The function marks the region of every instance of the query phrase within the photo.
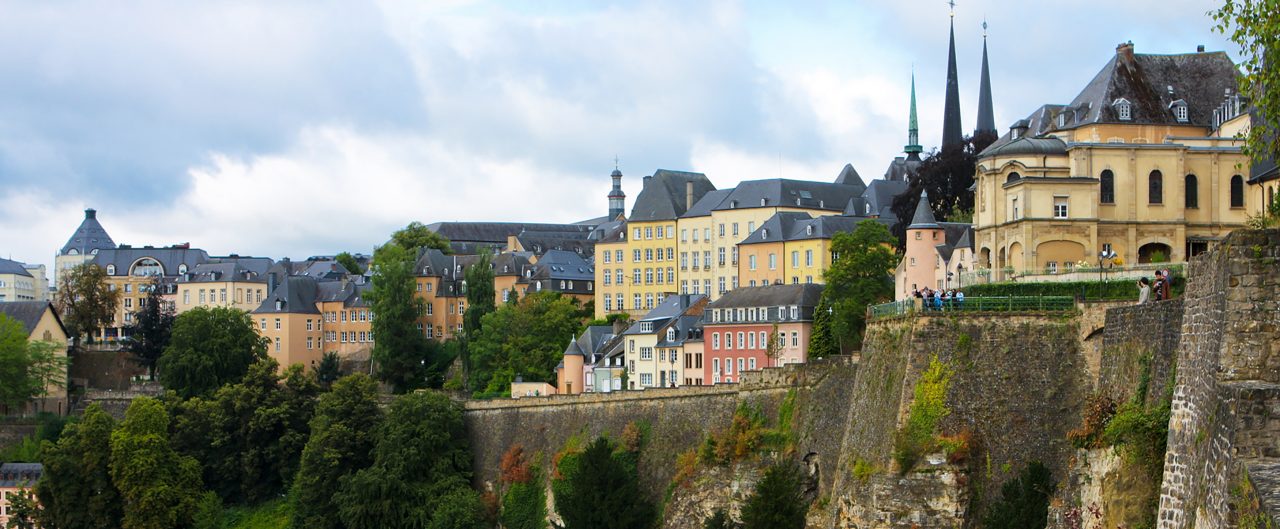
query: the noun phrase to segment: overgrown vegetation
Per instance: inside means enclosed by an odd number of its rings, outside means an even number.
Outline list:
[[[1100,448],[1104,446],[1103,433],[1108,423],[1116,412],[1116,403],[1108,396],[1100,393],[1089,395],[1086,399],[1081,425],[1066,434],[1074,447],[1087,449]]]
[[[1013,296],[1081,296],[1089,300],[1137,300],[1138,290],[1133,279],[1121,279],[1105,281],[1035,282],[1003,282],[969,285],[963,289],[967,297]],[[1179,297],[1184,292],[1186,284],[1185,278],[1174,269],[1174,279],[1171,285],[1172,296]]]
[[[803,481],[796,465],[788,461],[782,461],[770,466],[742,506],[742,529],[802,529],[805,525],[805,519],[809,505],[804,499]]]
[[[893,249],[895,238],[883,224],[870,220],[860,222],[851,233],[837,233],[832,240],[832,250],[836,258],[823,275],[826,286],[820,299],[815,324],[810,339],[810,351],[816,358],[840,351],[845,347],[859,347],[865,330],[866,306],[893,300],[893,271],[899,259]],[[826,317],[819,314],[827,310],[831,311]]]
[[[582,450],[566,453],[559,459],[555,473],[561,477],[552,481],[556,509],[564,522],[564,529],[597,529],[603,527],[618,529],[649,529],[656,520],[657,510],[640,494],[637,464],[639,454],[625,449],[604,437],[598,437]]]
[[[1015,477],[1006,482],[1002,488],[1000,499],[991,505],[984,519],[984,528],[989,529],[1042,529],[1047,525],[1048,505],[1055,488],[1049,469],[1038,461],[1033,461]]]
[[[28,333],[21,323],[0,313],[0,406],[20,410],[32,399],[47,396],[50,388],[66,386],[67,355],[57,353],[58,346],[53,341],[34,341],[28,339]]]
[[[699,451],[698,458],[700,462],[710,465],[723,465],[745,460],[756,455],[764,448],[783,452],[790,451],[790,425],[794,411],[794,393],[789,393],[780,407],[780,416],[777,428],[768,428],[765,424],[764,415],[759,407],[745,402],[740,404],[735,412],[728,428],[708,435]]]
[[[505,529],[545,529],[547,525],[546,498],[542,470],[525,456],[522,445],[517,444],[511,446],[501,459],[499,485],[505,489],[502,495],[499,519]]]
[[[471,386],[477,399],[509,395],[511,383],[518,374],[526,381],[555,382],[554,369],[563,356],[565,340],[577,336],[589,314],[575,299],[551,291],[531,292],[514,304],[505,304],[480,319],[484,332],[468,343]]]
[[[913,389],[913,399],[906,422],[895,436],[893,456],[899,471],[904,474],[912,470],[923,456],[942,447],[936,434],[939,422],[950,413],[945,401],[947,391],[953,371],[949,365],[939,360],[936,355],[931,358],[930,363]],[[963,449],[967,451],[967,440],[962,448],[957,437],[955,444],[949,440],[947,446],[953,451]]]

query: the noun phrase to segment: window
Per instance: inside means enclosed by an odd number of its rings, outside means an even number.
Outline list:
[[[1187,174],[1184,181],[1185,191],[1185,199],[1184,208],[1198,208],[1198,178],[1193,174]]]
[[[607,251],[606,250],[603,254],[603,262],[607,264],[610,263],[611,252]]]
[[[603,272],[603,284],[607,286],[611,284],[611,271],[606,268]]]
[[[725,344],[724,345],[724,350],[731,350],[733,347],[733,334],[727,331],[724,335]]]
[[[312,331],[313,329],[313,320],[311,319],[307,319],[306,322],[306,330],[308,331]]]
[[[718,293],[723,295],[726,291],[726,285],[725,278],[723,276],[718,278]]]
[[[746,346],[745,338],[745,333],[741,332],[737,332],[737,340],[738,348],[741,349]]]
[[[1157,205],[1163,203],[1162,197],[1163,191],[1162,173],[1158,170],[1150,172],[1148,186],[1149,204]]]
[[[756,369],[756,358],[752,357],[753,358],[749,358],[749,369],[754,370]]]
[[[737,236],[739,235],[739,224],[737,223],[732,223],[732,235],[736,237]]]
[[[769,270],[776,270],[777,264],[777,257],[775,253],[770,253],[768,257],[769,257]]]
[[[712,338],[713,338],[712,342],[713,350],[718,350],[720,347],[720,333],[713,333]]]
[[[653,249],[645,249],[644,253],[644,257],[646,262],[652,262],[654,259],[653,253]]]
[[[314,341],[313,337],[307,337],[307,349],[309,350],[313,349]]]
[[[198,294],[199,304],[203,305],[204,304],[206,303],[206,291],[203,289],[199,289]]]
[[[755,231],[755,225],[754,221],[750,221],[749,223],[748,221],[748,228],[746,232],[751,233]],[[766,239],[767,237],[767,229],[764,234]]]
[[[633,275],[632,284],[637,285],[641,284],[642,281],[641,276],[642,271],[638,268],[633,269]]]
[[[733,362],[732,358],[726,358],[724,365],[724,374],[728,375],[733,373]]]
[[[756,255],[751,255],[748,257],[749,269],[750,270],[756,270]]]
[[[767,333],[763,331],[758,332],[759,338],[759,348],[764,349],[768,347],[768,340]]]
[[[1122,121],[1129,121],[1132,119],[1131,108],[1131,104],[1125,99],[1121,98],[1116,100],[1113,104],[1117,113],[1118,119]]]
[[[109,275],[115,275],[116,268],[114,264],[109,264],[106,268],[106,274]]]
[[[275,329],[280,331],[281,327],[281,319],[279,318],[275,318]]]
[[[262,330],[266,330],[267,328],[267,323],[265,318],[261,318],[260,321],[260,329]]]
[[[633,297],[633,309],[637,310],[642,308],[641,294],[636,293]]]
[[[645,284],[653,284],[654,277],[652,268],[646,268],[644,272],[645,272]]]
[[[612,311],[612,295],[606,293],[604,296],[604,307],[606,311]]]
[[[1110,170],[1103,170],[1100,176],[1100,202],[1104,204],[1114,204],[1115,200],[1114,187],[1114,173]]]
[[[713,373],[717,374],[717,378],[720,371],[720,358],[712,358],[712,369]]]
[[[1233,175],[1230,181],[1230,207],[1235,208],[1243,208],[1245,205],[1243,179],[1241,175]]]
[[[190,290],[183,289],[183,304],[185,305],[190,304]]]
[[[726,253],[725,248],[721,247],[718,250],[718,266],[724,266],[726,262]]]
[[[1170,104],[1173,115],[1178,122],[1185,123],[1189,121],[1188,110],[1186,102],[1182,100],[1178,100]]]
[[[645,227],[644,230],[645,239],[652,239],[653,237],[653,231],[652,227]]]
[[[791,255],[792,267],[799,267],[799,251],[792,251]]]
[[[1011,172],[1006,179],[1006,183],[1010,183],[1015,182],[1021,179],[1020,173],[1015,172]]]
[[[640,383],[642,387],[653,387],[653,377],[652,373],[640,373]]]
[[[740,375],[744,369],[745,365],[744,358],[740,357],[738,358],[737,359],[737,367]]]
[[[1054,197],[1054,218],[1060,219],[1064,219],[1068,218],[1068,197]]]
[[[639,347],[640,355],[640,360],[644,361],[653,359],[653,351],[652,347]]]
[[[799,347],[799,334],[801,334],[797,331],[791,333],[791,347]]]
[[[687,239],[687,234],[688,230],[686,229],[681,229],[680,232],[680,241],[684,243]],[[696,232],[695,230],[695,234],[696,236]]]
[[[813,252],[811,249],[805,251],[805,267],[813,267]]]
[[[642,258],[642,253],[640,249],[636,249],[634,250],[633,251],[633,262],[641,262]]]
[[[1016,220],[1020,218],[1018,204],[1018,198],[1012,198],[1011,203],[1011,212],[1012,216],[1011,220]]]
[[[651,309],[653,306],[653,294],[649,293],[650,294],[645,294],[645,309]]]
[[[278,336],[277,338],[276,336],[274,346],[275,344],[275,351],[278,352],[281,350],[281,340]]]
[[[725,224],[722,223],[718,225],[718,233],[719,237],[723,238],[725,235]]]
[[[616,263],[620,263],[623,262],[623,250],[620,249],[615,251],[615,259],[614,259]]]
[[[1055,261],[1050,261],[1046,264],[1047,274],[1056,274],[1058,267],[1058,263]]]
[[[709,241],[711,240],[711,228],[707,227],[708,228],[704,228],[704,240]],[[695,240],[696,242],[696,237]]]
[[[657,283],[659,284],[663,284],[665,279],[664,270],[661,268],[657,268]]]

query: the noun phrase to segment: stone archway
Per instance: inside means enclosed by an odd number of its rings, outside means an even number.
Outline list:
[[[1015,271],[1015,273],[1025,273],[1026,269],[1026,265],[1023,245],[1019,242],[1012,242],[1009,246],[1008,264],[1005,266],[1012,267]]]
[[[1169,262],[1172,257],[1171,247],[1167,244],[1156,242],[1150,242],[1139,247],[1138,254],[1138,263],[1153,263],[1153,257],[1158,254],[1163,256],[1163,260],[1158,262]]]
[[[1054,240],[1040,243],[1036,250],[1036,268],[1043,269],[1054,267],[1059,272],[1063,272],[1072,267],[1077,262],[1086,260],[1088,256],[1084,244],[1075,241],[1065,240]]]

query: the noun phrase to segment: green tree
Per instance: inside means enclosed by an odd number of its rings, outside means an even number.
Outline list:
[[[358,275],[363,274],[364,270],[354,256],[348,252],[343,251],[335,256],[335,261],[342,265],[350,274]]]
[[[444,497],[458,489],[469,487],[471,476],[471,458],[460,406],[441,393],[430,391],[420,391],[399,396],[392,404],[386,418],[378,429],[378,438],[373,465],[342,480],[334,499],[340,521],[349,529],[431,527]]]
[[[770,466],[742,507],[743,529],[801,529],[805,527],[805,519],[808,509],[808,503],[804,500],[802,482],[797,467],[793,464],[782,462]]]
[[[314,375],[318,383],[327,391],[333,383],[341,377],[341,360],[336,352],[331,351],[323,354],[320,363],[314,367]]]
[[[29,490],[17,493],[11,492],[7,495],[9,519],[5,529],[38,529],[38,518],[40,509]],[[25,486],[30,486],[35,484],[26,482]]]
[[[132,401],[120,426],[111,435],[110,474],[123,502],[123,529],[167,529],[190,526],[202,494],[199,463],[193,458],[178,454],[170,444],[168,432],[169,418],[165,408],[160,401],[147,397],[141,397]]]
[[[479,494],[470,488],[460,487],[449,492],[442,497],[433,514],[432,520],[426,529],[486,529],[492,526],[485,519],[483,503]]]
[[[425,302],[415,295],[416,281],[413,269],[415,253],[394,243],[377,248],[374,255],[372,285],[366,296],[375,317],[371,325],[376,338],[371,355],[377,366],[377,379],[392,385],[395,393],[404,393],[424,386],[426,381],[428,346],[426,338],[418,328],[418,323],[425,313]]]
[[[293,528],[338,529],[344,527],[334,514],[339,509],[333,500],[333,488],[345,478],[372,464],[377,430],[382,420],[382,412],[379,406],[376,381],[364,374],[354,374],[337,381],[329,392],[320,397],[311,426],[311,436],[302,452],[300,468],[291,490],[291,500],[294,505]]]
[[[495,299],[494,272],[491,265],[491,259],[488,254],[482,254],[476,263],[466,269],[464,283],[466,291],[467,305],[464,317],[464,344],[462,350],[463,356],[464,378],[470,373],[469,344],[481,336],[483,317],[495,311]]]
[[[777,363],[777,359],[780,355],[782,351],[782,339],[779,335],[779,327],[777,323],[774,323],[768,336],[768,342],[765,353],[770,362],[770,367],[776,367]]]
[[[123,517],[121,496],[111,478],[111,435],[116,423],[97,403],[89,406],[80,420],[67,426],[56,443],[46,441],[42,448],[43,475],[35,490],[42,507],[40,520],[43,526],[65,529],[106,529],[119,528]]]
[[[1055,488],[1050,472],[1041,462],[1033,461],[1020,472],[1019,476],[1006,482],[1002,488],[1002,497],[990,507],[986,517],[984,526],[989,529],[1042,529],[1047,526],[1048,507]]]
[[[176,316],[174,311],[161,295],[160,284],[158,280],[149,285],[148,295],[139,309],[133,313],[133,321],[126,327],[125,334],[127,338],[124,343],[124,349],[133,354],[138,361],[147,367],[150,380],[154,380],[156,363],[162,355],[169,343],[174,322]]]
[[[1246,138],[1245,152],[1256,160],[1273,159],[1280,155],[1280,134],[1276,127],[1280,122],[1280,92],[1274,88],[1280,85],[1280,23],[1280,5],[1274,0],[1225,0],[1222,7],[1210,13],[1215,22],[1214,29],[1225,35],[1239,47],[1240,66],[1245,74],[1239,77],[1240,92],[1247,96],[1255,109],[1256,117],[1252,122]]]
[[[814,317],[807,354],[812,358],[824,358],[841,352],[838,348],[838,342],[832,328],[833,311],[828,298],[823,295],[815,308]]]
[[[984,133],[966,139],[963,145],[932,152],[925,158],[911,178],[908,189],[893,200],[891,207],[899,221],[892,229],[898,248],[905,247],[906,228],[912,219],[922,191],[927,191],[932,211],[939,220],[953,221],[953,214],[962,220],[966,212],[973,212],[975,194],[969,190],[974,182],[978,154],[997,139],[996,134]]]
[[[74,339],[85,338],[86,343],[93,343],[93,335],[96,330],[112,322],[121,296],[120,292],[108,287],[106,271],[93,263],[84,263],[71,269],[59,271],[60,284],[54,299],[54,303],[69,334]]]
[[[502,498],[501,522],[505,529],[547,529],[546,499],[541,472],[536,466],[530,466],[527,479],[510,483],[509,487]]]
[[[320,387],[297,363],[280,374],[276,361],[266,358],[252,365],[240,382],[224,386],[208,399],[194,399],[174,405],[173,445],[185,454],[195,457],[202,465],[205,484],[229,504],[239,503],[256,504],[277,497],[286,490],[297,472],[299,458],[310,435],[309,424]]]
[[[391,242],[412,254],[416,254],[417,249],[437,249],[446,254],[452,253],[449,240],[443,236],[432,231],[420,222],[415,221],[392,234]]]
[[[157,363],[160,379],[166,388],[185,398],[209,394],[223,385],[239,380],[254,363],[266,357],[267,339],[259,335],[249,314],[244,311],[227,307],[197,307],[178,316],[174,321],[170,343]]]
[[[517,373],[526,380],[550,382],[555,381],[554,370],[562,356],[564,341],[576,336],[582,331],[583,314],[575,301],[558,293],[545,291],[528,294],[515,305],[504,305],[482,319],[484,332],[470,344],[472,387],[489,394],[498,394],[508,390]]]
[[[47,396],[50,387],[65,387],[66,378],[67,356],[57,354],[58,347],[54,342],[28,341],[28,334],[22,324],[0,313],[0,405],[12,409],[19,409],[32,399]]]
[[[719,508],[714,511],[712,515],[705,520],[703,526],[704,529],[734,529],[737,527],[730,518],[726,510],[722,508]]]
[[[837,256],[831,266],[823,275],[826,283],[820,304],[833,308],[830,326],[836,342],[857,347],[861,344],[867,306],[893,299],[893,279],[892,274],[898,259],[892,248],[894,237],[884,225],[872,220],[865,220],[857,224],[853,232],[835,234],[832,243],[833,253]]]
[[[590,443],[583,452],[562,457],[558,468],[562,478],[553,482],[556,509],[564,522],[564,529],[591,529],[605,527],[616,529],[648,529],[655,522],[656,510],[640,493],[635,453],[617,450],[615,445],[605,437],[599,437]]]

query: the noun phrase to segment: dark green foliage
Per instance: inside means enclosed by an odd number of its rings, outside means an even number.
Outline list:
[[[808,346],[808,353],[810,357],[816,359],[823,358],[840,353],[839,345],[832,329],[832,316],[828,298],[822,296],[815,310],[811,334]]]
[[[1256,114],[1246,136],[1245,152],[1256,160],[1275,159],[1280,153],[1280,130],[1276,129],[1280,121],[1280,90],[1275,90],[1280,83],[1280,70],[1276,67],[1280,62],[1280,11],[1273,0],[1226,0],[1218,10],[1209,12],[1215,23],[1214,29],[1239,46],[1239,66],[1244,72],[1239,81],[1241,95],[1249,99]]]
[[[240,383],[222,387],[211,397],[172,404],[174,446],[184,453],[195,457],[202,465],[205,484],[227,504],[256,503],[277,497],[286,490],[297,470],[299,458],[310,433],[309,426],[319,388],[313,379],[305,374],[301,365],[293,365],[282,375],[278,373],[278,363],[269,358],[253,365]]]
[[[32,399],[47,395],[48,386],[64,387],[66,382],[67,357],[56,353],[57,346],[52,342],[28,341],[28,334],[20,323],[0,313],[0,405],[13,409],[20,409]]]
[[[340,264],[351,274],[359,275],[364,273],[364,269],[360,265],[353,255],[345,251],[335,255],[335,261]]]
[[[929,368],[923,373],[913,389],[913,398],[906,423],[899,430],[895,436],[893,456],[900,472],[904,474],[912,470],[921,457],[937,448],[937,430],[939,422],[951,413],[946,404],[946,394],[953,371],[950,366],[933,356],[930,362]]]
[[[471,460],[460,406],[441,393],[424,391],[402,395],[392,404],[386,419],[377,430],[378,440],[372,465],[342,480],[333,501],[338,506],[337,515],[345,527],[354,529],[430,527],[436,517],[435,510],[442,505],[441,499],[458,489],[469,487],[471,475]]]
[[[726,510],[722,508],[717,508],[713,514],[704,521],[703,529],[736,529],[737,525],[733,523]]]
[[[207,491],[201,496],[197,505],[192,524],[193,529],[222,529],[223,523],[224,509],[221,500],[215,492]]]
[[[375,316],[371,326],[376,339],[371,354],[377,367],[377,379],[392,385],[395,392],[403,393],[425,386],[427,377],[426,361],[429,354],[428,342],[417,326],[419,320],[425,313],[425,302],[415,295],[416,283],[413,267],[416,253],[395,244],[387,244],[377,249],[374,256],[372,286],[366,295]]]
[[[53,302],[71,339],[85,338],[88,343],[92,343],[94,333],[100,328],[112,321],[121,295],[120,291],[112,290],[107,283],[106,270],[92,263],[84,263],[69,270],[58,271],[59,285]]]
[[[266,357],[267,339],[259,335],[248,313],[234,308],[220,307],[211,308],[197,307],[178,316],[174,322],[170,343],[158,362],[160,379],[166,388],[185,398],[207,395],[223,385],[237,381],[246,373],[251,365]]]
[[[404,249],[415,256],[418,249],[437,249],[446,254],[452,254],[449,239],[430,230],[420,222],[414,221],[404,228],[393,233],[391,243]],[[375,251],[375,261],[377,260]]]
[[[504,305],[482,319],[484,332],[468,344],[470,351],[472,388],[488,394],[499,394],[508,391],[516,375],[522,375],[525,381],[555,382],[554,368],[561,361],[565,343],[580,333],[586,316],[574,300],[554,292],[545,291],[531,293],[514,305]]]
[[[747,499],[742,508],[742,529],[803,529],[805,525],[805,517],[809,507],[803,496],[803,486],[798,468],[793,464],[782,462],[769,467],[751,495]]]
[[[317,382],[323,388],[327,390],[337,380],[341,377],[341,360],[336,352],[331,351],[323,354],[320,363],[314,367],[314,375]]]
[[[382,419],[382,412],[378,405],[377,384],[365,374],[355,374],[336,381],[331,391],[320,397],[311,426],[311,436],[302,452],[300,468],[292,486],[291,495],[294,511],[292,527],[299,529],[340,529],[342,525],[334,514],[339,510],[333,500],[333,490],[342,479],[372,464],[377,429]]]
[[[44,442],[42,458],[44,473],[36,489],[37,496],[43,508],[40,517],[43,526],[67,529],[106,529],[119,527],[123,516],[121,495],[112,482],[110,466],[111,456],[111,434],[116,422],[96,404],[90,406],[79,421],[66,426],[57,442]]]
[[[11,492],[7,494],[8,508],[8,523],[5,529],[38,529],[38,517],[40,509],[29,493],[15,493]],[[27,486],[34,485],[28,482]]]
[[[1139,465],[1154,478],[1158,479],[1163,471],[1170,415],[1170,404],[1166,401],[1150,409],[1146,408],[1136,399],[1119,407],[1107,423],[1102,438],[1106,444],[1116,446],[1120,453]]]
[[[495,311],[495,299],[494,272],[492,268],[491,257],[487,254],[482,254],[476,263],[466,269],[464,283],[466,291],[467,304],[463,322],[465,340],[462,348],[464,372],[470,373],[470,366],[469,343],[481,337],[483,317]]]
[[[1020,472],[1019,476],[1010,480],[1004,484],[1000,500],[991,505],[984,524],[986,529],[1042,529],[1046,526],[1049,502],[1055,488],[1050,472],[1041,462],[1033,461]]]
[[[832,346],[859,347],[862,341],[867,306],[893,299],[893,271],[897,264],[898,258],[892,248],[894,241],[892,235],[885,226],[873,220],[866,220],[859,223],[852,233],[837,233],[832,239],[832,251],[837,256],[829,269],[824,272],[825,287],[819,304],[824,308],[829,307],[834,310],[830,318],[830,337],[821,340],[830,340],[830,344],[819,344],[822,351],[829,351]]]
[[[1055,282],[1008,282],[968,285],[962,288],[967,297],[1008,296],[1081,296],[1089,300],[1113,300],[1138,299],[1138,290],[1135,280],[1122,280]],[[1175,272],[1171,287],[1173,297],[1179,297],[1185,289],[1186,280]]]
[[[562,477],[553,482],[556,509],[564,522],[564,529],[594,529],[604,527],[612,529],[648,529],[654,522],[656,515],[655,507],[644,498],[640,491],[636,465],[637,453],[617,451],[615,445],[602,436],[589,444],[583,452],[565,455],[559,462],[559,472]]]
[[[170,445],[168,434],[169,418],[162,403],[149,397],[141,397],[132,401],[120,426],[111,435],[110,471],[112,480],[120,492],[123,508],[123,526],[132,529],[162,529],[189,526],[192,522],[202,495],[199,463],[193,458],[178,454]]]
[[[530,468],[528,480],[512,483],[502,498],[502,506],[500,518],[503,526],[507,529],[547,529],[546,499],[542,472],[535,466]]]
[[[148,295],[143,305],[133,315],[133,320],[125,329],[124,349],[133,354],[137,361],[147,367],[150,379],[154,380],[156,364],[170,342],[172,329],[176,316],[174,311],[161,295],[160,282],[157,280],[148,285]]]
[[[468,487],[460,487],[449,492],[440,498],[427,529],[487,529],[492,526],[485,520],[483,503],[478,493]],[[514,529],[511,525],[506,529]]]
[[[978,154],[997,139],[996,135],[986,133],[967,138],[962,146],[950,147],[941,151],[934,150],[923,161],[910,181],[908,189],[894,200],[891,208],[900,221],[892,230],[898,241],[898,247],[903,248],[905,244],[905,232],[912,219],[922,191],[927,191],[932,211],[938,221],[955,221],[949,215],[957,212],[962,218],[965,212],[973,212],[974,193],[968,189],[973,185]]]
[[[36,415],[37,423],[37,428],[33,436],[24,436],[21,442],[4,450],[0,450],[0,462],[40,462],[41,447],[44,442],[56,443],[67,426],[76,421],[76,416],[60,416],[54,413],[46,412],[41,412]]]

